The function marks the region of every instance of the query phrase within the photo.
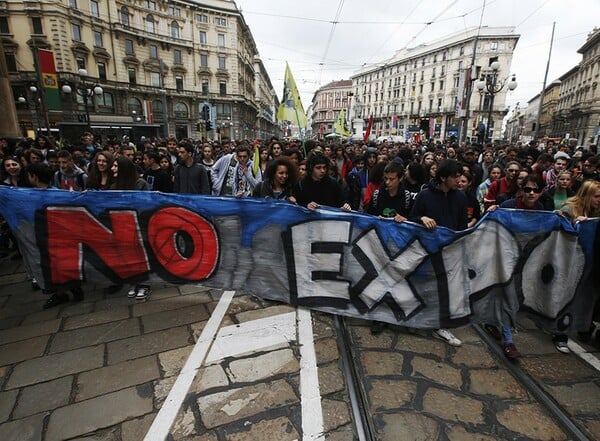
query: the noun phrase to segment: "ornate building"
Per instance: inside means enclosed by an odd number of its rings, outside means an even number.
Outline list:
[[[587,147],[594,145],[598,146],[600,135],[600,89],[599,85],[600,69],[600,29],[594,29],[588,36],[586,42],[578,51],[582,56],[581,62],[559,78],[561,82],[557,110],[554,116],[552,135],[563,138],[568,134],[571,139],[577,139],[577,144]]]
[[[332,133],[334,123],[342,109],[346,109],[346,115],[350,117],[350,109],[352,97],[352,80],[341,80],[332,82],[318,89],[314,94],[309,114],[310,116],[310,125],[313,137],[321,138],[326,135]]]
[[[489,125],[489,137],[495,140],[501,137],[502,119],[506,113],[505,106],[507,86],[493,94],[478,93],[473,86],[477,79],[485,80],[493,77],[495,86],[505,85],[511,79],[510,70],[513,52],[519,38],[512,27],[485,27],[480,30],[472,28],[414,48],[399,50],[392,58],[365,68],[352,76],[354,98],[361,106],[361,120],[366,120],[374,116],[373,133],[377,136],[399,135],[407,139],[418,133],[438,139],[459,135],[459,128],[462,117],[467,137],[476,138],[479,122]],[[473,61],[474,42],[477,37],[477,44]],[[466,100],[471,88],[470,100]]]
[[[188,0],[0,0],[0,36],[4,49],[21,127],[24,134],[46,127],[73,141],[87,128],[101,135],[166,136],[218,139],[226,137],[236,139],[266,137],[279,131],[274,117],[278,101],[247,24],[233,1],[223,0],[192,1]],[[38,49],[47,49],[53,53],[60,101],[58,107],[48,106],[51,98],[44,95]]]

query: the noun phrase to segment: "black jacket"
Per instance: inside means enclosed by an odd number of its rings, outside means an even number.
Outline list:
[[[460,190],[450,190],[447,194],[438,189],[435,180],[432,180],[417,196],[409,217],[410,221],[421,223],[420,217],[425,216],[434,219],[437,225],[446,227],[453,230],[458,231],[463,230],[467,228],[467,201],[465,193]]]

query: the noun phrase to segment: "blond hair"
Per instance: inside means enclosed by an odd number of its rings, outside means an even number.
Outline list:
[[[568,199],[564,204],[572,207],[574,219],[580,216],[591,217],[600,217],[600,208],[592,208],[592,200],[596,192],[600,191],[600,182],[593,180],[587,180],[583,182],[576,195]]]

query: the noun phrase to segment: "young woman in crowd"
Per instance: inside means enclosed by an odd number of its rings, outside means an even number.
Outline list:
[[[111,187],[113,178],[113,174],[111,170],[111,166],[114,162],[113,156],[107,151],[99,151],[94,157],[88,167],[88,177],[86,181],[86,189],[95,190],[105,190]]]
[[[502,167],[498,164],[492,164],[487,170],[487,177],[478,187],[475,193],[475,195],[480,205],[480,210],[482,213],[485,209],[484,204],[484,200],[488,192],[490,186],[492,182],[499,180],[502,176]]]
[[[270,198],[280,200],[287,200],[295,203],[295,199],[292,195],[292,190],[298,179],[297,167],[285,156],[280,156],[268,164],[264,174],[264,179],[256,185],[253,191],[253,197]]]
[[[215,161],[214,155],[213,152],[213,147],[209,144],[205,143],[202,147],[200,163],[205,166],[205,168],[209,169],[214,165]]]
[[[16,157],[6,157],[3,161],[2,171],[3,173],[3,178],[1,184],[18,187],[30,187],[27,176],[21,163]]]
[[[548,210],[560,210],[568,198],[573,197],[575,193],[571,190],[572,180],[572,172],[567,170],[563,170],[557,173],[556,183],[545,192],[543,203]]]
[[[128,157],[120,156],[113,161],[111,169],[113,176],[113,182],[110,187],[111,190],[150,190],[148,183],[140,177],[134,164]],[[128,298],[134,298],[137,300],[145,300],[151,293],[150,286],[145,284],[137,284],[130,287],[127,294]]]
[[[478,201],[472,189],[472,176],[469,171],[463,170],[461,175],[457,181],[457,189],[461,190],[466,193],[467,199],[467,214],[468,222],[467,227],[470,228],[474,226],[481,217],[481,209]]]

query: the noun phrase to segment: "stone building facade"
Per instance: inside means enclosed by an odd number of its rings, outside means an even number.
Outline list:
[[[500,68],[497,72],[498,84],[505,83],[511,78],[510,68],[514,50],[519,38],[512,27],[484,27],[480,30],[473,28],[445,37],[431,43],[399,50],[392,58],[364,68],[352,76],[354,99],[359,105],[362,120],[366,122],[372,115],[374,119],[373,132],[378,136],[396,135],[409,139],[417,135],[443,140],[452,136],[476,139],[479,122],[488,123],[491,99],[472,89],[476,81],[492,74],[491,64],[495,61],[500,62]],[[494,95],[489,132],[489,138],[496,140],[501,138],[502,119],[506,113],[505,106],[507,86]],[[474,63],[473,52],[475,39],[477,39]],[[464,132],[459,134],[461,123]]]
[[[269,136],[278,132],[275,115],[278,102],[273,86],[261,60],[249,27],[233,1],[223,0],[46,0],[0,0],[0,32],[23,133],[47,127],[70,139],[88,128],[101,135],[166,136],[218,139],[223,138],[241,139]],[[40,96],[41,87],[36,49],[51,50],[54,57],[62,110],[46,110],[45,96]],[[207,103],[211,110],[209,131],[202,115],[202,109]],[[99,85],[104,92],[91,97],[86,93]],[[71,94],[64,93],[66,83],[71,87]]]
[[[313,96],[310,115],[311,115],[310,124],[313,137],[321,138],[324,136],[333,132],[333,126],[341,110],[345,108],[347,120],[351,122],[352,88],[352,80],[341,80],[339,81],[334,81],[318,89]],[[347,126],[350,127],[350,122]]]

